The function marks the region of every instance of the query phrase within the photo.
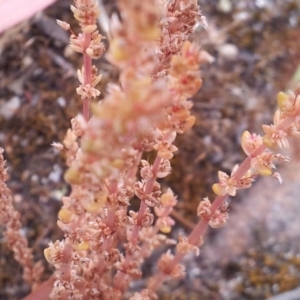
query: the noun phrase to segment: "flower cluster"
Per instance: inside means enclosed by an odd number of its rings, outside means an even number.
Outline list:
[[[190,114],[191,104],[188,100],[201,86],[199,68],[203,62],[209,60],[209,56],[190,42],[184,42],[201,15],[195,1],[190,1],[191,7],[186,4],[171,6],[166,4],[162,10],[161,2],[153,0],[145,2],[119,0],[121,18],[115,15],[112,19],[110,47],[106,58],[120,69],[119,84],[108,84],[108,93],[102,102],[91,104],[92,118],[78,116],[72,120],[72,129],[68,131],[63,144],[54,144],[56,148],[66,151],[69,168],[65,174],[66,181],[70,183],[72,188],[71,194],[63,199],[63,206],[60,211],[58,224],[64,233],[64,240],[51,243],[45,251],[46,258],[56,269],[56,280],[51,298],[79,295],[91,299],[97,294],[104,299],[119,299],[128,288],[131,281],[141,276],[141,264],[159,245],[174,243],[161,233],[169,233],[175,223],[171,216],[172,209],[177,203],[176,197],[170,189],[163,193],[161,185],[156,179],[165,177],[171,173],[170,160],[177,149],[173,144],[177,134],[185,132],[194,124],[195,118]],[[101,42],[97,30],[93,25],[98,13],[93,1],[76,1],[72,10],[83,31],[83,35],[71,35],[71,47],[84,55],[84,67],[76,73],[81,84],[77,91],[83,99],[96,98],[100,93],[95,87],[102,78],[86,58],[96,58],[94,44]],[[168,58],[169,62],[165,76],[154,77],[161,64],[157,56],[166,32],[162,30],[161,24],[170,11],[180,19],[169,26],[175,37],[177,31],[181,39],[167,42],[175,45],[176,51]],[[182,236],[177,247],[177,252],[182,254],[191,251],[198,253],[197,248]],[[134,195],[140,200],[139,211],[128,210],[130,200]],[[186,20],[190,8],[194,10],[193,20],[187,27],[179,26],[180,20]],[[153,162],[141,158],[144,151],[155,151],[156,157]],[[136,293],[133,297],[154,297],[154,291],[144,290],[140,294]],[[183,268],[179,265],[169,274],[179,274],[183,275]],[[162,269],[165,261],[172,257],[171,253],[157,263]],[[121,242],[124,246],[123,254],[116,245]],[[69,31],[69,26],[60,22],[61,26]],[[139,169],[140,179],[135,178]]]
[[[180,237],[179,243],[176,245],[177,252],[174,257],[169,253],[162,256],[160,263],[160,273],[154,276],[148,284],[148,289],[153,292],[160,286],[167,276],[173,276],[180,273],[181,267],[179,263],[185,254],[193,251],[197,254],[196,246],[200,247],[203,241],[203,236],[209,225],[213,228],[218,228],[226,224],[228,217],[228,203],[225,201],[228,195],[232,196],[236,195],[237,190],[242,189],[249,188],[254,180],[260,175],[266,176],[271,175],[281,183],[282,181],[280,174],[274,171],[276,162],[286,162],[290,161],[289,157],[273,152],[277,145],[280,148],[285,148],[289,145],[287,137],[295,136],[299,136],[300,126],[299,127],[300,113],[300,87],[293,92],[287,94],[280,92],[277,97],[279,109],[274,113],[274,124],[262,126],[265,135],[251,134],[247,131],[242,134],[241,145],[247,157],[241,165],[236,165],[233,169],[230,176],[224,172],[218,171],[219,182],[213,185],[212,188],[217,195],[214,201],[210,202],[208,198],[204,198],[199,204],[197,211],[200,220],[191,233],[187,238]]]
[[[213,191],[218,195],[223,196],[227,194],[231,196],[235,196],[238,189],[244,189],[249,188],[254,180],[254,178],[250,171],[249,171],[240,179],[236,179],[234,175],[239,166],[237,164],[233,169],[231,175],[232,176],[230,176],[225,173],[221,171],[218,172],[219,182],[219,183],[214,184],[212,187]]]
[[[3,155],[4,150],[0,147],[0,225],[5,225],[7,230],[4,234],[4,237],[9,248],[13,251],[15,260],[19,262],[23,268],[23,278],[32,288],[36,288],[40,282],[41,276],[44,270],[43,266],[41,261],[34,263],[32,249],[28,247],[28,242],[20,230],[21,228],[20,215],[15,209],[13,205],[13,200],[10,191],[5,182],[8,178],[7,171],[5,167],[5,161]]]
[[[51,299],[121,299],[129,288],[131,283],[142,276],[141,265],[160,245],[174,245],[174,254],[169,250],[161,256],[157,263],[158,273],[150,279],[147,288],[131,296],[130,300],[155,299],[157,287],[167,278],[179,279],[185,275],[185,270],[180,261],[188,252],[199,256],[204,234],[208,227],[219,228],[226,224],[228,217],[227,196],[236,196],[237,190],[249,188],[259,175],[272,175],[281,182],[280,174],[273,171],[276,162],[289,161],[289,158],[274,152],[276,147],[288,148],[288,137],[300,134],[300,88],[291,94],[278,93],[278,110],[274,116],[274,124],[263,126],[264,137],[244,131],[241,140],[242,147],[247,156],[243,163],[234,167],[230,175],[219,170],[218,181],[211,187],[217,196],[213,203],[205,197],[196,210],[199,221],[189,236],[179,235],[178,242],[167,237],[175,223],[171,213],[178,200],[171,189],[164,190],[159,180],[171,174],[171,160],[178,148],[173,144],[177,135],[188,131],[195,122],[195,117],[191,115],[192,102],[188,100],[201,88],[200,68],[203,63],[212,61],[211,56],[186,39],[198,23],[206,24],[195,0],[154,0],[144,1],[118,0],[120,15],[114,15],[112,19],[110,47],[105,58],[120,69],[119,83],[108,85],[106,97],[100,102],[91,104],[93,116],[89,117],[91,100],[96,99],[101,93],[96,88],[102,77],[91,61],[104,55],[104,46],[96,25],[99,12],[96,0],[75,0],[71,9],[83,32],[75,36],[67,22],[57,21],[63,29],[71,31],[70,47],[83,55],[83,66],[77,73],[80,85],[76,90],[83,100],[83,114],[74,118],[63,142],[52,144],[57,150],[65,151],[68,168],[64,177],[71,187],[70,194],[62,198],[62,207],[58,214],[58,224],[64,235],[63,241],[50,242],[44,253],[46,260],[55,267],[55,281]],[[33,266],[32,255],[24,237],[18,232],[20,228],[19,215],[12,209],[12,199],[5,183],[7,177],[2,153],[0,149],[0,219],[7,223],[6,239],[24,268],[24,279],[31,283],[37,283],[42,269],[39,263]],[[133,210],[131,206],[133,198],[139,202],[139,209]],[[146,157],[144,152],[152,152]]]
[[[276,162],[288,162],[289,158],[278,153],[273,153],[275,146],[284,147],[288,147],[288,142],[287,137],[294,136],[298,136],[300,128],[299,124],[300,114],[300,90],[298,87],[294,93],[286,94],[282,92],[278,94],[278,105],[279,109],[275,112],[274,119],[274,124],[268,125],[263,125],[264,137],[257,134],[250,134],[247,130],[243,133],[241,141],[242,147],[247,157],[241,165],[236,165],[233,169],[230,176],[224,172],[218,171],[219,182],[213,185],[212,188],[217,195],[214,201],[210,202],[208,198],[204,198],[199,204],[197,211],[200,220],[191,233],[187,238],[180,237],[179,243],[176,245],[177,252],[175,256],[171,255],[169,252],[163,255],[160,261],[160,273],[154,276],[148,284],[148,289],[153,292],[160,286],[167,276],[175,277],[182,273],[182,268],[179,263],[185,254],[193,251],[198,254],[196,247],[200,247],[203,241],[203,237],[209,225],[213,228],[218,228],[226,224],[228,217],[228,203],[225,201],[228,195],[232,196],[236,195],[237,190],[242,189],[249,188],[256,177],[260,175],[267,176],[272,174],[280,183],[282,182],[281,175],[277,172],[273,172]]]
[[[208,198],[204,198],[204,200],[199,203],[197,210],[197,216],[206,221],[207,221],[209,225],[213,228],[217,228],[221,227],[226,224],[228,216],[227,209],[228,209],[228,205],[226,202],[218,209],[213,212],[211,210],[211,203]]]
[[[181,0],[164,1],[161,1],[161,9],[163,12],[162,18],[160,19],[159,26],[161,31],[159,47],[157,52],[157,56],[159,60],[159,63],[153,74],[153,78],[158,78],[167,75],[169,72],[172,56],[180,54],[183,45],[190,33],[192,33],[199,22],[200,22],[205,29],[207,26],[205,18],[200,11],[196,0],[185,1]]]
[[[255,178],[260,175],[265,176],[273,175],[281,184],[282,180],[278,172],[273,172],[272,169],[276,169],[275,162],[288,162],[290,161],[289,157],[274,152],[274,150],[277,146],[280,148],[288,148],[289,146],[288,137],[297,136],[299,135],[299,121],[300,111],[299,106],[300,100],[299,91],[297,88],[294,93],[286,94],[281,91],[278,95],[278,110],[275,112],[273,120],[274,123],[270,125],[262,125],[265,135],[261,136],[257,134],[251,134],[247,131],[244,132],[241,139],[241,144],[244,151],[248,157],[247,168],[235,166],[230,176],[223,172],[219,171],[219,182],[213,185],[213,190],[217,195],[222,196],[226,195],[235,196],[237,190],[250,187]]]
[[[103,37],[97,29],[97,19],[100,13],[96,0],[74,0],[75,6],[71,5],[71,9],[74,15],[74,17],[79,23],[82,32],[77,35],[70,29],[70,24],[59,20],[56,22],[65,30],[71,30],[70,43],[70,48],[75,51],[83,54],[84,60],[84,64],[82,70],[78,70],[77,74],[80,84],[76,91],[83,101],[83,115],[87,121],[89,118],[89,107],[91,99],[95,99],[100,95],[100,91],[96,89],[96,86],[100,81],[102,77],[100,73],[98,76],[98,71],[96,67],[92,65],[92,59],[99,59],[103,54],[105,50],[104,44],[102,42]]]

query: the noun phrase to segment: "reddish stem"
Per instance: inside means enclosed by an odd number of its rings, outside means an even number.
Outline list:
[[[134,226],[132,232],[130,239],[131,244],[132,243],[137,243],[139,231],[141,230],[141,224],[147,208],[148,207],[144,200],[144,199],[140,202],[140,206],[137,218],[137,225]],[[154,183],[157,177],[156,175],[158,171],[160,163],[162,159],[160,157],[156,156],[156,158],[154,162],[152,170],[153,176],[150,180],[147,181],[145,188],[145,195],[146,195],[151,193],[154,185]],[[114,280],[115,284],[115,288],[122,290],[122,284],[124,280],[126,273],[122,272],[118,272],[115,276]],[[124,268],[128,267],[130,260],[132,257],[130,254],[126,253],[125,260],[123,266]]]
[[[136,243],[138,238],[138,234],[141,228],[141,224],[147,208],[148,207],[144,200],[144,198],[141,202],[137,218],[137,225],[134,226],[131,237],[131,241],[132,243]],[[145,189],[145,195],[147,195],[151,193],[156,179],[156,175],[158,171],[161,160],[160,156],[156,156],[156,158],[154,162],[152,170],[153,176],[150,180],[147,181]]]
[[[84,71],[84,85],[91,84],[92,76],[92,60],[90,56],[88,56],[84,51],[83,57],[83,61],[84,61],[83,65]],[[86,121],[88,121],[90,117],[90,98],[86,98],[84,99],[83,100],[83,115]],[[84,33],[84,46],[85,50],[89,45],[91,40],[91,34],[89,33]]]

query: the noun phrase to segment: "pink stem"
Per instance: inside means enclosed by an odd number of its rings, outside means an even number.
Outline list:
[[[91,84],[92,76],[92,60],[90,56],[89,56],[84,52],[83,56],[84,64],[83,62],[84,72],[84,85]],[[90,98],[86,98],[84,99],[83,100],[83,115],[86,121],[88,121],[90,117]],[[85,49],[89,46],[91,39],[91,34],[89,33],[84,33],[84,41]]]
[[[142,200],[140,204],[140,206],[137,218],[137,223],[133,228],[130,240],[131,243],[137,243],[139,231],[141,230],[141,223],[146,211],[147,207],[148,207],[146,203]],[[152,170],[153,176],[150,180],[147,181],[145,189],[145,195],[150,194],[153,188],[154,184],[161,160],[161,158],[157,156],[154,162]],[[122,290],[122,284],[124,280],[126,274],[123,272],[117,272],[114,279],[115,284],[115,288]],[[126,253],[125,260],[123,266],[124,268],[128,267],[131,258],[132,258],[130,254]]]
[[[111,230],[112,231],[114,230],[115,222],[115,210],[113,208],[109,208],[108,211],[107,215],[106,224]]]
[[[144,198],[141,202],[137,218],[137,225],[134,226],[131,237],[131,241],[132,243],[136,243],[138,238],[138,234],[141,228],[141,223],[146,211],[147,207],[148,207],[144,200]],[[153,176],[150,180],[147,181],[145,189],[145,195],[146,195],[150,194],[153,188],[156,177],[161,160],[161,158],[157,156],[154,162],[152,170]]]

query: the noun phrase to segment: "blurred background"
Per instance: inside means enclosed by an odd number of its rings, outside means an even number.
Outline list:
[[[200,200],[207,196],[213,199],[211,185],[216,182],[218,169],[230,173],[234,165],[243,161],[245,157],[240,146],[240,138],[243,131],[262,133],[261,125],[271,123],[276,106],[276,93],[295,88],[300,78],[300,2],[296,0],[210,0],[201,0],[200,4],[209,26],[207,30],[199,27],[191,38],[216,59],[213,63],[202,68],[203,87],[194,98],[193,114],[198,118],[192,130],[177,139],[178,152],[173,161],[173,171],[163,184],[175,190],[179,200],[175,215],[177,224],[171,237],[176,238],[179,233],[188,233],[197,221],[196,209]],[[23,231],[34,251],[36,259],[43,259],[43,250],[51,240],[61,239],[62,235],[56,224],[61,197],[70,191],[62,179],[65,169],[64,158],[49,146],[54,141],[62,141],[72,118],[81,111],[81,103],[74,91],[77,85],[76,71],[81,65],[81,56],[68,48],[68,34],[57,26],[55,20],[60,19],[71,23],[73,30],[79,32],[69,10],[70,0],[60,0],[28,21],[23,22],[0,35],[0,146],[4,148],[10,175],[9,186],[13,192],[15,205],[22,215]],[[282,186],[274,178],[259,178],[250,190],[239,192],[237,197],[230,199],[229,222],[223,229],[208,231],[199,257],[188,256],[185,260],[187,275],[185,279],[165,285],[160,291],[159,299],[244,300],[267,299],[273,295],[282,295],[281,300],[300,299],[300,294],[294,298],[284,298],[284,292],[294,289],[300,285],[300,196],[300,145],[299,140],[291,141],[290,155],[293,161],[277,167],[283,178]],[[29,291],[21,276],[21,269],[6,246],[2,233],[5,228],[0,228],[0,300],[22,299]],[[118,79],[118,71],[103,58],[97,64],[103,76],[100,89],[104,96],[106,83]],[[159,253],[155,253],[144,265],[145,277],[132,287],[142,287],[153,270]],[[115,1],[103,1],[105,12],[108,16],[117,11]],[[45,261],[46,270],[45,279],[53,271]]]

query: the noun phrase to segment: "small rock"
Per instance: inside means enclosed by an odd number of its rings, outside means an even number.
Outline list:
[[[14,96],[9,100],[4,102],[1,106],[0,115],[4,117],[6,119],[10,119],[14,114],[19,107],[21,102],[19,97],[18,96]]]

